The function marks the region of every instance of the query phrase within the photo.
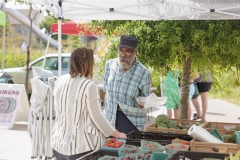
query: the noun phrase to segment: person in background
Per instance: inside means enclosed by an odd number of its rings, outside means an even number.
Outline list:
[[[27,45],[25,41],[24,41],[21,46],[21,51],[22,53],[26,53],[27,49]]]
[[[168,118],[173,119],[171,118],[179,119],[179,115],[180,101],[181,93],[180,95],[179,76],[180,72],[177,70],[172,70],[168,71],[164,80],[163,85],[163,96],[168,98],[167,99],[166,105]],[[174,118],[172,115],[172,109],[174,112]]]
[[[200,75],[199,74],[198,72],[194,71],[192,71],[190,77],[189,91],[189,95],[188,108],[188,117],[189,121],[191,118],[191,114],[192,110],[191,109],[191,105],[190,103],[192,99],[193,98],[196,91],[195,84],[194,86],[194,81],[198,79]]]
[[[197,97],[196,96],[193,100],[192,98],[192,102],[197,112],[197,114],[194,114],[193,120],[196,120],[201,119],[202,122],[205,122],[206,120],[206,115],[208,107],[208,94],[210,90],[212,82],[212,74],[209,70],[206,74],[201,74],[200,72],[201,77],[202,77],[200,81],[196,83],[197,85],[197,87],[201,96],[202,104],[202,112],[201,114],[200,107]]]
[[[126,133],[126,134],[134,130],[143,130],[146,115],[147,111],[142,106],[138,104],[136,98],[141,97],[145,97],[149,96],[150,92],[151,85],[150,78],[150,73],[143,64],[139,62],[136,56],[138,52],[137,48],[138,44],[138,39],[133,36],[123,35],[120,39],[120,43],[117,50],[118,58],[112,59],[106,62],[106,70],[104,76],[104,86],[103,91],[106,92],[105,101],[105,105],[104,112],[106,117],[112,125],[116,127],[120,131]]]
[[[59,160],[74,160],[82,156],[91,151],[99,150],[104,142],[106,137],[113,136],[119,138],[127,138],[125,134],[120,132],[113,127],[104,116],[101,109],[98,92],[98,88],[94,82],[91,79],[93,75],[93,67],[94,61],[93,54],[93,50],[87,48],[81,47],[83,48],[78,48],[73,51],[70,57],[70,74],[63,75],[57,79],[54,91],[55,110],[56,118],[52,133],[51,142],[51,146],[53,149],[54,156]]]

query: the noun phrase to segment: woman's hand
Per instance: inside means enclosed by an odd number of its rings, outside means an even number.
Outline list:
[[[120,132],[116,129],[114,133],[111,135],[117,138],[121,138],[126,139],[127,137],[125,133]]]
[[[127,139],[127,137],[125,133],[120,132],[117,138]]]

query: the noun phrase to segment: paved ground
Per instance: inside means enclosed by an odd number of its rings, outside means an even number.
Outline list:
[[[23,122],[22,123],[18,122],[11,130],[7,130],[6,128],[2,127],[0,127],[0,160],[30,160],[31,148],[31,143],[28,135],[27,128],[27,123]],[[207,121],[224,122],[240,123],[240,120],[238,120],[238,117],[240,117],[240,106],[235,105],[219,99],[211,99],[210,97],[209,102],[209,108],[207,114]],[[146,125],[144,126],[147,126],[154,123],[155,117],[158,115],[167,112],[162,108],[154,108],[152,114],[152,118],[150,113],[150,119],[146,121]],[[194,108],[192,112],[195,112]]]

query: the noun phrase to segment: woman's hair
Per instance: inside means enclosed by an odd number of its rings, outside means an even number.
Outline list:
[[[78,76],[84,76],[91,79],[93,76],[93,69],[94,61],[93,50],[85,47],[80,47],[82,48],[78,48],[73,51],[70,57],[70,74],[72,78],[74,78]]]

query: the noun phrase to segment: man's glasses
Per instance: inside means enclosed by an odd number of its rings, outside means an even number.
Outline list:
[[[118,51],[122,56],[123,53],[128,56],[133,55],[131,54],[135,51],[133,50],[127,50],[123,51],[120,47],[120,49],[118,49]]]

